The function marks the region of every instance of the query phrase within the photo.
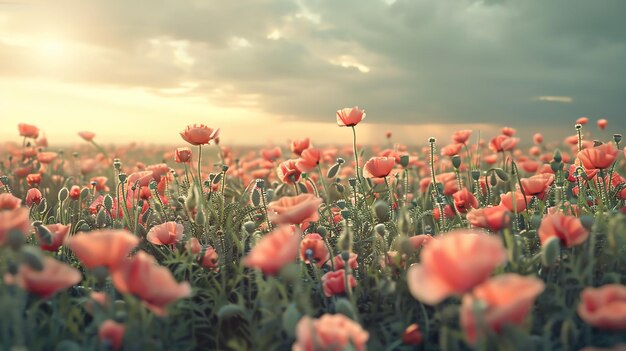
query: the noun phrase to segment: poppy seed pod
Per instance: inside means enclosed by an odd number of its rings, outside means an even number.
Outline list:
[[[562,161],[562,157],[561,153],[559,149],[556,149],[553,154],[553,159],[555,162],[560,163]]]
[[[480,170],[472,170],[471,172],[471,176],[474,181],[478,181],[480,178],[481,173]]]
[[[545,267],[549,267],[553,265],[556,261],[559,256],[561,248],[561,240],[557,237],[552,237],[542,245],[542,262]]]
[[[386,230],[386,228],[384,224],[380,223],[381,224],[377,224],[374,228],[377,234],[381,235],[382,237],[385,234]]]
[[[592,230],[594,223],[594,217],[587,215],[581,215],[579,219],[584,228],[590,231]]]
[[[460,166],[462,161],[460,156],[458,155],[456,155],[451,158],[451,160],[453,165],[455,169],[458,169]]]
[[[405,154],[400,156],[400,162],[401,166],[405,168],[408,167],[410,159],[409,155]]]
[[[613,137],[614,142],[616,143],[620,143],[622,139],[622,135],[620,134],[614,134]]]
[[[389,207],[388,203],[382,200],[378,200],[374,205],[374,211],[376,216],[379,221],[384,222],[388,220],[389,218]]]

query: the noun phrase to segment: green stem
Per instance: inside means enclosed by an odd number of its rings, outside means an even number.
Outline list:
[[[362,181],[361,176],[359,170],[358,154],[357,145],[356,133],[355,126],[351,126],[353,134],[353,149],[355,160],[355,168],[357,180],[360,182]]]

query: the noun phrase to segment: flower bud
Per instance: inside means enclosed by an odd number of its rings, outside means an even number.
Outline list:
[[[20,230],[14,229],[9,231],[7,239],[7,243],[10,248],[14,251],[18,251],[23,245],[25,243],[25,239],[24,234]]]
[[[42,271],[44,267],[40,251],[36,247],[32,246],[24,246],[20,254],[20,261],[24,264],[28,265],[33,269],[37,271]]]
[[[355,187],[357,183],[357,178],[350,178],[349,177],[348,182],[351,187]]]
[[[354,308],[354,307],[350,301],[348,299],[344,298],[339,298],[335,303],[335,313],[340,314],[342,314],[354,320],[357,318]]]
[[[594,217],[587,215],[581,215],[579,219],[584,228],[590,231],[592,230],[594,223]]]
[[[325,238],[327,234],[327,230],[326,227],[322,226],[318,226],[316,229],[316,232],[323,238]]]
[[[560,163],[562,161],[562,157],[561,153],[559,149],[555,149],[554,153],[553,154],[553,159],[555,162]]]
[[[109,212],[112,211],[113,205],[113,198],[108,194],[104,197],[103,202],[104,206]]]
[[[84,187],[80,192],[80,198],[84,199],[88,197],[90,192],[88,188]]]
[[[298,309],[296,304],[292,302],[283,313],[282,318],[282,322],[283,328],[289,337],[291,338],[295,337],[297,323],[300,319],[302,317],[302,313]]]
[[[344,209],[346,206],[346,201],[342,199],[343,200],[339,200],[336,202],[337,206],[341,209]]]
[[[335,177],[340,168],[341,164],[339,163],[335,163],[334,165],[330,167],[327,173],[327,178],[331,179]]]
[[[255,223],[251,221],[248,221],[243,224],[244,231],[245,230],[248,234],[252,234],[256,229],[256,225]]]
[[[496,172],[492,173],[491,172],[490,181],[490,185],[492,186],[496,186],[498,181],[495,173]]]
[[[380,223],[381,224],[377,224],[374,228],[377,234],[384,236],[385,232],[386,232],[386,228],[384,224]]]
[[[378,200],[374,203],[373,208],[374,206],[374,212],[379,221],[384,222],[388,220],[389,218],[389,207],[388,203],[382,200]]]
[[[501,168],[497,168],[496,167],[495,172],[499,179],[500,179],[505,182],[509,180],[509,174],[502,169]]]
[[[561,246],[560,239],[557,237],[551,237],[543,244],[542,249],[542,257],[541,255],[542,262],[545,267],[549,267],[553,265],[556,261],[560,254]]]

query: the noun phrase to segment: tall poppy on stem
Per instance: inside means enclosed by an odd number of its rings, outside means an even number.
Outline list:
[[[357,179],[361,181],[361,176],[359,172],[358,153],[356,139],[356,132],[355,127],[361,120],[365,118],[365,111],[358,108],[358,106],[351,108],[344,108],[336,112],[337,118],[337,122],[340,127],[348,126],[352,128],[353,136],[353,150],[355,159],[356,175]]]

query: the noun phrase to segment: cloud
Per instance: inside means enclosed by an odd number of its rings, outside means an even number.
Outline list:
[[[568,96],[540,96],[534,99],[541,101],[549,102],[566,103],[573,103],[574,101],[572,97]]]
[[[370,120],[388,123],[475,123],[490,122],[508,124],[521,120],[555,126],[584,115],[607,117],[617,129],[626,127],[626,121],[620,121],[626,105],[621,95],[626,89],[623,62],[626,51],[623,35],[626,25],[621,17],[626,11],[626,1],[604,0],[601,6],[593,2],[572,2],[567,0],[487,1],[461,0],[253,0],[247,1],[83,0],[32,1],[26,6],[14,6],[0,17],[0,68],[0,77],[41,78],[73,83],[142,88],[160,96],[194,96],[219,106],[241,106],[288,120],[322,121],[331,118],[336,109],[357,104],[367,109]],[[53,65],[36,58],[31,44],[47,33],[54,33],[69,53]],[[537,96],[537,91],[557,92],[563,96]],[[7,39],[22,38],[21,45]]]

